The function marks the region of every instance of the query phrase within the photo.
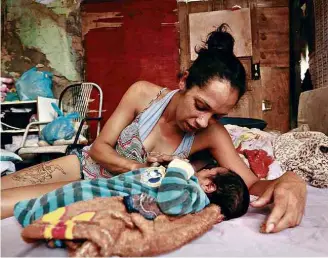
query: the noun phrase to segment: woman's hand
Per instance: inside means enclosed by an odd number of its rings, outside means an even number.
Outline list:
[[[150,167],[151,166],[166,165],[174,159],[181,159],[179,156],[175,155],[170,155],[157,152],[149,152],[147,158],[147,165],[148,163]],[[185,160],[184,158],[183,160]]]
[[[180,157],[176,155],[162,154],[164,153],[154,152],[148,152],[147,155],[147,159],[145,163],[141,163],[135,162],[134,163],[131,167],[131,170],[147,167],[156,167],[160,165],[168,165],[172,160],[177,159],[181,159],[186,161],[189,162],[189,160],[180,158]]]
[[[294,173],[289,171],[279,178],[275,180],[273,180],[266,190],[259,199],[258,199],[250,204],[254,207],[262,207],[268,204],[273,200],[273,208],[271,213],[264,224],[261,228],[262,233],[271,233],[278,232],[287,228],[294,227],[300,224],[303,216],[306,200],[306,185],[304,181],[298,176]]]

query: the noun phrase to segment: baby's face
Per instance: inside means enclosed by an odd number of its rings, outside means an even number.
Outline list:
[[[207,169],[203,169],[196,173],[196,177],[198,178],[199,183],[202,188],[206,193],[210,193],[216,190],[216,186],[213,182],[213,179],[217,174],[224,173],[228,172],[228,169],[221,167],[214,167],[216,168]]]

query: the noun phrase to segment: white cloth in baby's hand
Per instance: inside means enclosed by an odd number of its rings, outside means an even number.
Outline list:
[[[175,159],[169,163],[168,168],[173,167],[174,167],[182,169],[186,171],[188,175],[188,179],[192,176],[193,176],[195,172],[193,167],[192,166],[188,161],[179,159]]]

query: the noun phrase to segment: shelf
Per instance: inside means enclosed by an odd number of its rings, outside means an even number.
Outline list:
[[[1,134],[8,133],[24,133],[25,131],[25,129],[22,129],[18,130],[4,130],[0,131]],[[34,129],[30,129],[29,132],[37,132],[40,130],[36,128]]]
[[[1,102],[0,104],[3,105],[15,105],[26,104],[30,104],[37,103],[37,100],[32,100],[28,101],[9,101]]]
[[[2,108],[2,110],[6,110],[12,108],[29,108],[31,107],[33,111],[35,109],[37,104],[37,100],[30,100],[28,101],[9,101],[1,102],[0,104]],[[24,133],[26,129],[25,128],[21,129],[12,129],[9,127],[8,129],[4,129],[7,128],[5,124],[3,124],[3,127],[1,131],[0,129],[0,133],[5,135],[14,134],[20,134]],[[39,128],[34,127],[29,129],[29,132],[39,132]],[[21,113],[15,113],[18,115]],[[28,119],[27,122],[26,127],[28,123]]]

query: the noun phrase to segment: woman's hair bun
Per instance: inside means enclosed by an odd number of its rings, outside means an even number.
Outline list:
[[[214,31],[209,34],[206,41],[200,50],[195,49],[198,55],[188,70],[189,73],[186,79],[186,88],[189,89],[195,86],[202,87],[206,86],[209,81],[215,78],[221,80],[229,81],[232,87],[237,89],[239,93],[239,98],[246,92],[246,74],[243,65],[233,52],[234,44],[234,39],[231,34],[227,32],[228,24],[222,24]]]
[[[210,33],[209,34],[205,43],[205,46],[206,44],[208,50],[217,50],[233,55],[234,41],[235,43],[233,36],[228,32],[227,31],[228,28],[230,28],[227,24],[223,23],[215,30]]]

